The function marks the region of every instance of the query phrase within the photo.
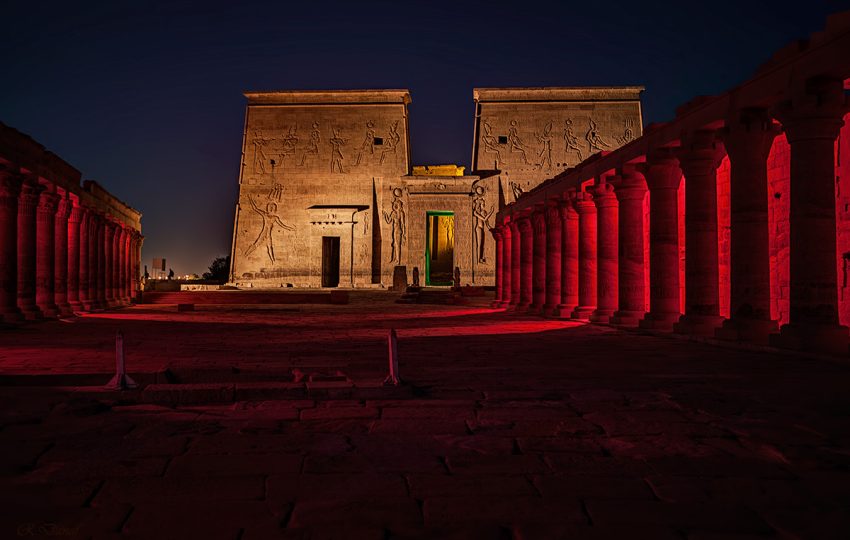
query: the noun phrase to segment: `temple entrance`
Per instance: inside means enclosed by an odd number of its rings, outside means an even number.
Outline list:
[[[321,281],[322,287],[336,287],[339,285],[340,265],[340,237],[322,237],[322,272]]]
[[[426,249],[425,258],[426,262],[425,275],[425,284],[429,286],[448,286],[452,285],[454,263],[454,213],[443,211],[428,211],[426,217]]]

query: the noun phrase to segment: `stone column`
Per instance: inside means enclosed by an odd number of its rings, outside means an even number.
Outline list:
[[[22,179],[15,170],[4,168],[0,170],[0,321],[9,322],[22,320],[23,316],[17,304],[18,268],[17,256],[18,226],[18,203],[21,193]]]
[[[500,307],[505,307],[510,304],[512,297],[512,240],[513,236],[511,224],[509,222],[504,225],[503,230],[502,259],[503,268],[501,285],[502,291]]]
[[[547,206],[546,213],[546,285],[545,304],[542,309],[546,315],[552,315],[561,301],[561,288],[562,272],[561,268],[562,258],[562,236],[563,228],[560,204],[556,202]]]
[[[80,231],[80,241],[81,245],[80,260],[80,290],[79,295],[83,310],[91,310],[96,304],[96,292],[93,286],[96,269],[96,252],[95,239],[96,223],[94,213],[89,209],[83,209],[83,215]]]
[[[579,218],[579,304],[572,313],[572,318],[587,320],[596,308],[597,294],[597,210],[590,193],[581,192],[576,195],[574,206]]]
[[[546,299],[546,249],[547,245],[545,208],[538,208],[532,215],[533,234],[532,285],[532,304],[528,310],[538,313],[542,312]]]
[[[710,130],[699,130],[686,134],[677,153],[686,183],[685,218],[685,312],[674,326],[675,333],[714,336],[715,331],[724,320],[719,311],[719,256],[716,170],[725,153],[722,143],[717,138],[717,132]]]
[[[772,335],[770,341],[773,345],[795,349],[823,351],[846,355],[848,348],[848,329],[839,324],[838,304],[835,189],[835,141],[843,124],[843,115],[847,109],[842,81],[837,79],[815,79],[805,82],[805,88],[798,90],[791,100],[780,105],[775,112],[784,127],[790,148],[790,323],[782,326],[779,335]]]
[[[130,304],[130,298],[128,285],[130,281],[130,274],[129,265],[130,261],[129,242],[129,231],[126,227],[122,227],[121,232],[121,263],[120,286],[120,299],[125,304]]]
[[[66,196],[59,201],[58,208],[54,218],[54,301],[58,308],[60,316],[65,317],[73,314],[68,298],[68,260],[69,256],[68,241],[69,218],[73,203]]]
[[[521,257],[522,235],[519,228],[518,216],[512,216],[510,224],[512,241],[511,250],[511,289],[510,306],[515,309],[520,304],[521,274]]]
[[[133,283],[131,292],[134,302],[136,297],[136,293],[140,290],[141,264],[141,258],[144,239],[144,236],[139,233],[134,231],[133,234],[134,241],[133,260]]]
[[[94,257],[90,269],[90,287],[93,307],[100,309],[106,307],[104,289],[105,285],[104,258],[104,217],[95,213],[93,222],[92,251]]]
[[[579,218],[573,204],[574,192],[569,192],[559,204],[562,224],[561,239],[561,297],[560,302],[554,312],[555,316],[562,318],[570,318],[574,309],[578,306],[579,274]]]
[[[17,298],[18,306],[26,319],[31,320],[43,318],[43,314],[36,305],[36,291],[37,217],[36,213],[40,194],[44,189],[35,179],[28,179],[23,183],[18,205],[17,277]]]
[[[48,318],[54,318],[58,316],[59,310],[55,302],[55,218],[60,197],[54,192],[43,191],[40,195],[36,213],[37,230],[36,249],[36,303],[44,316]]]
[[[625,165],[619,176],[612,180],[615,187],[615,194],[619,203],[619,257],[618,270],[619,292],[618,310],[611,319],[612,324],[627,326],[637,326],[641,318],[646,314],[645,297],[645,242],[644,219],[644,203],[647,192],[645,177],[634,169],[634,165]]]
[[[70,307],[73,311],[80,311],[82,307],[80,296],[80,265],[82,260],[81,253],[81,230],[84,213],[83,208],[75,204],[71,209],[68,221],[67,233],[68,239],[67,278],[67,300]]]
[[[520,299],[516,309],[519,311],[527,311],[532,303],[533,263],[533,229],[530,216],[521,216],[518,221],[521,240],[520,245],[521,249],[520,260]]]
[[[114,307],[116,304],[114,296],[114,267],[115,263],[114,254],[114,246],[115,224],[107,217],[104,222],[103,235],[104,265],[103,269],[104,275],[104,298],[107,307]]]
[[[495,243],[495,298],[492,307],[500,307],[502,299],[503,265],[503,256],[502,256],[503,240],[502,228],[498,226],[491,230]]]
[[[612,185],[604,180],[593,187],[593,201],[596,205],[597,211],[597,308],[591,315],[591,322],[608,322],[618,307],[618,202]]]
[[[677,160],[670,149],[664,148],[652,151],[647,157],[647,161],[639,167],[645,177],[650,194],[650,310],[638,325],[642,328],[670,331],[680,315],[679,241],[678,236],[678,191],[681,181],[682,173]]]
[[[730,160],[731,216],[730,245],[730,316],[716,332],[716,337],[728,340],[740,340],[768,344],[770,334],[778,330],[778,323],[770,317],[771,292],[770,287],[769,217],[767,159],[774,139],[780,131],[764,109],[746,109],[728,119],[723,136],[724,144]]]
[[[120,289],[121,263],[121,244],[122,226],[118,223],[113,223],[113,227],[112,262],[112,282],[111,293],[114,305],[123,305]]]

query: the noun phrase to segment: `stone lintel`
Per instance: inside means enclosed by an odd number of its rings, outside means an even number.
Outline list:
[[[625,86],[621,87],[543,87],[489,88],[473,88],[473,97],[476,102],[576,102],[599,101],[639,101],[641,92],[646,88],[642,86]]]
[[[298,90],[276,91],[250,91],[244,93],[250,105],[302,105],[319,104],[323,105],[330,104],[408,104],[412,101],[408,89],[365,89],[363,90]]]

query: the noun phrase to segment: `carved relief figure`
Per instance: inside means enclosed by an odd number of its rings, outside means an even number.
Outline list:
[[[383,164],[387,154],[391,153],[396,156],[396,150],[400,140],[400,136],[398,133],[398,119],[391,126],[387,137],[384,143],[384,149],[381,154],[380,160],[380,164]]]
[[[526,146],[518,135],[517,120],[512,120],[510,124],[511,126],[509,131],[508,140],[510,147],[510,152],[513,153],[517,152],[521,153],[523,160],[526,164],[530,164],[527,158]]]
[[[485,191],[483,187],[477,186],[475,189],[476,197],[473,201],[474,233],[474,249],[478,263],[486,263],[485,252],[485,243],[487,232],[490,228],[489,220],[495,210],[495,207],[488,212],[486,206],[486,202],[483,196]]]
[[[631,141],[635,138],[633,130],[634,120],[632,119],[625,119],[624,122],[624,133],[622,137],[618,137],[617,140],[621,145],[625,145],[627,143]]]
[[[283,138],[283,148],[280,155],[281,159],[281,165],[283,165],[286,157],[295,156],[298,141],[297,132],[297,125],[294,125],[289,128],[287,135]]]
[[[497,169],[501,164],[501,155],[498,146],[497,138],[492,135],[492,128],[489,123],[485,121],[483,124],[484,133],[482,135],[481,140],[484,146],[484,152],[486,153],[495,154],[496,158],[496,162],[495,162]]]
[[[406,219],[403,202],[401,198],[403,193],[401,188],[396,187],[392,189],[393,199],[390,212],[383,211],[383,215],[386,223],[391,226],[391,262],[401,263],[401,252],[402,246],[406,238],[406,230],[405,232]]]
[[[564,138],[565,140],[565,153],[569,154],[572,151],[577,153],[580,162],[583,161],[583,155],[577,138],[572,131],[572,120],[568,118],[565,122]]]
[[[342,152],[341,147],[345,145],[348,140],[340,137],[338,128],[333,128],[333,136],[329,141],[332,147],[331,164],[331,172],[345,173],[342,163],[344,159]]]
[[[281,202],[283,193],[283,186],[279,183],[275,182],[269,193],[267,197],[268,200],[274,202]]]
[[[591,154],[605,149],[610,148],[610,144],[603,140],[598,131],[596,122],[591,118],[589,122],[589,128],[585,136],[586,139],[589,145],[589,150]]]
[[[551,139],[550,135],[552,127],[552,122],[550,122],[545,125],[542,135],[535,132],[536,139],[542,144],[541,149],[538,155],[538,159],[537,166],[541,168],[545,165],[547,170],[552,169],[551,150]]]
[[[277,203],[270,201],[267,203],[265,209],[261,208],[249,195],[249,200],[253,209],[262,217],[262,228],[256,240],[245,250],[244,255],[247,256],[251,255],[261,243],[265,244],[267,254],[271,263],[275,263],[273,235],[275,226],[292,231],[296,229],[285,224],[277,213]]]
[[[265,147],[270,145],[275,140],[265,138],[261,135],[260,130],[255,130],[255,137],[251,140],[255,151],[254,155],[253,170],[254,173],[266,174],[266,170],[265,165],[270,161],[265,151]]]
[[[509,184],[513,193],[514,197],[515,200],[520,199],[519,198],[524,192],[521,186],[515,182],[511,181]]]
[[[308,146],[303,155],[299,165],[304,166],[308,156],[314,157],[319,155],[319,145],[321,138],[318,122],[313,122],[312,129]]]
[[[374,155],[374,143],[375,135],[374,124],[371,120],[366,122],[366,134],[364,140],[358,153],[355,165],[360,165],[364,152],[368,151],[369,155]]]

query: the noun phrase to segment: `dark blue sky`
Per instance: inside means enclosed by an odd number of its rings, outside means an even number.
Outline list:
[[[643,101],[645,123],[672,118],[675,107],[696,95],[721,92],[747,78],[776,48],[821,28],[828,13],[850,8],[847,0],[769,1],[729,0],[657,2],[455,2],[283,1],[111,2],[17,2],[3,8],[3,31],[0,35],[0,120],[28,134],[144,213],[144,263],[163,255],[178,274],[203,271],[215,256],[229,253],[237,185],[244,111],[243,90],[334,88],[408,88],[412,92],[411,141],[414,163],[470,163],[472,132],[472,87],[494,86],[646,85]]]

